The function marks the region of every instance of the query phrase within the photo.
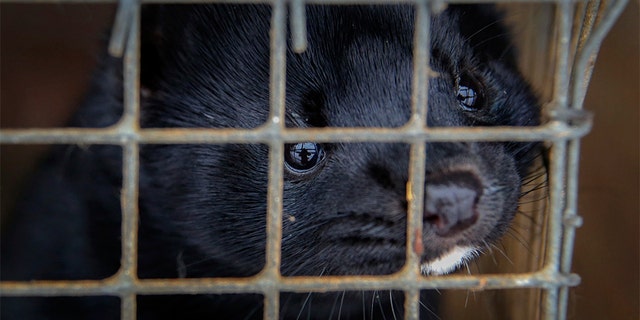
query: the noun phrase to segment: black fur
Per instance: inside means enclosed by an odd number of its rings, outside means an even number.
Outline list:
[[[267,146],[250,144],[220,145],[143,145],[139,202],[141,214],[139,272],[141,278],[250,276],[259,272],[264,264],[267,156]],[[143,17],[142,80],[142,127],[258,127],[268,116],[268,35],[270,8],[263,6],[214,6],[170,6],[145,8]],[[398,143],[334,143],[320,145],[325,157],[305,172],[285,169],[282,274],[288,275],[390,274],[404,265],[404,254],[409,145]],[[303,54],[287,53],[287,125],[294,127],[399,127],[410,118],[413,23],[413,12],[410,6],[307,7],[309,48]],[[121,148],[114,146],[69,147],[57,147],[42,167],[2,242],[2,279],[97,279],[111,276],[119,268],[120,229]],[[515,57],[504,26],[492,6],[453,6],[432,19],[432,68],[440,75],[429,82],[429,126],[537,126],[540,113],[535,99],[515,67]],[[534,143],[427,143],[427,199],[443,200],[440,192],[470,195],[471,209],[456,225],[446,225],[445,209],[426,203],[423,262],[433,260],[457,245],[483,246],[502,235],[516,211],[522,180],[536,151]],[[344,319],[391,317],[391,310],[401,314],[402,293],[379,293],[332,293],[307,295],[282,294],[282,318],[337,318],[339,305]],[[261,296],[192,296],[140,297],[139,314],[141,319],[261,318]],[[52,318],[107,319],[118,318],[118,300],[95,298],[42,300],[2,298],[2,319]],[[89,95],[71,125],[86,127],[105,126],[116,122],[122,111],[121,60],[106,58]],[[480,85],[484,107],[465,111],[455,89],[466,80]]]

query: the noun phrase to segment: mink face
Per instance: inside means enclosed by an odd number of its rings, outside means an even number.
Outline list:
[[[403,264],[406,223],[406,192],[409,146],[397,143],[317,143],[304,141],[286,145],[282,274],[288,275],[351,274],[375,274],[396,272]],[[312,7],[308,9],[309,50],[301,54],[287,53],[287,125],[291,127],[399,127],[410,118],[410,95],[412,67],[413,12],[409,7]],[[255,12],[232,7],[222,11],[178,13],[180,28],[161,26],[154,48],[171,49],[159,52],[160,69],[146,65],[143,74],[151,84],[146,126],[253,127],[265,122],[268,107],[268,12],[258,7]],[[261,261],[264,249],[264,218],[266,210],[267,148],[258,145],[148,147],[152,176],[162,176],[155,191],[170,209],[170,221],[185,221],[183,238],[189,238],[203,257],[231,259],[237,263],[237,272],[255,273],[262,267],[252,261]],[[476,142],[472,143],[427,143],[427,173],[423,267],[425,273],[443,273],[452,270],[461,259],[473,256],[476,250],[498,237],[508,225],[516,209],[522,177],[531,158],[528,144]],[[502,26],[492,24],[494,18],[486,7],[454,6],[432,19],[431,67],[438,75],[430,80],[428,124],[433,127],[458,126],[534,125],[539,122],[536,102],[513,66],[514,60]],[[176,158],[162,155],[172,151],[185,166],[160,174]],[[180,180],[181,192],[166,187]],[[176,18],[173,9],[170,16],[158,15],[158,21]],[[442,262],[451,255],[459,255],[451,262]]]
[[[246,276],[258,273],[264,264],[268,150],[264,145],[251,144],[191,145],[144,145],[141,150],[140,207],[141,214],[139,277],[207,277]],[[321,143],[302,141],[285,145],[282,258],[281,273],[286,276],[302,275],[391,274],[404,265],[409,145],[401,143]],[[269,99],[269,7],[239,6],[169,6],[144,9],[142,57],[142,127],[256,128],[267,120]],[[302,55],[287,51],[286,122],[288,127],[400,127],[410,119],[414,12],[410,6],[332,7],[307,7],[308,49]],[[426,143],[426,170],[422,270],[426,274],[448,273],[504,234],[517,208],[522,180],[537,151],[535,144],[503,142]],[[539,105],[515,67],[515,58],[499,16],[488,6],[451,6],[431,20],[431,68],[437,76],[429,80],[428,126],[435,127],[468,126],[533,126],[539,124]],[[92,147],[92,154],[71,157],[78,164],[75,174],[62,177],[63,184],[73,186],[73,201],[86,224],[76,227],[93,230],[86,237],[101,237],[87,245],[87,258],[69,262],[68,275],[81,268],[83,259],[111,266],[87,271],[89,277],[102,277],[117,269],[119,209],[116,194],[121,182],[119,151],[106,147]],[[76,125],[95,126],[116,119],[122,108],[116,62],[110,62],[98,78],[85,106],[76,116]],[[248,297],[228,300],[205,300],[193,317],[209,314],[236,316],[248,306],[259,317],[261,300]],[[313,308],[304,302],[306,295],[283,297],[283,317],[293,317],[306,307],[315,317],[331,318],[336,295],[318,295]],[[347,294],[343,318],[361,317],[363,296]],[[153,298],[141,299],[141,310],[163,310]],[[101,187],[87,182],[99,176]],[[101,208],[100,216],[96,218],[93,208]],[[63,165],[54,156],[53,166]]]

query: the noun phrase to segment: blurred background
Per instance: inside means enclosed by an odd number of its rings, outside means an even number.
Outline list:
[[[578,230],[573,268],[582,278],[582,284],[571,291],[568,319],[640,319],[640,220],[640,161],[639,157],[640,139],[640,99],[639,6],[637,1],[631,1],[601,48],[585,104],[585,108],[595,113],[594,129],[583,141],[580,168],[579,214],[584,217],[584,225]],[[110,5],[83,4],[65,5],[27,5],[2,3],[0,7],[0,126],[4,128],[27,127],[51,127],[64,125],[82,98],[97,60],[102,53],[115,8]],[[37,161],[46,150],[46,146],[24,146],[2,145],[0,149],[0,206],[3,229],[11,221],[10,212],[16,198]]]

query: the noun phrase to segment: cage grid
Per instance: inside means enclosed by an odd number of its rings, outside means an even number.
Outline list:
[[[109,295],[121,298],[121,318],[136,319],[136,297],[142,294],[255,293],[264,295],[264,319],[278,319],[280,292],[304,292],[395,289],[405,292],[405,319],[419,319],[419,293],[421,289],[468,288],[476,290],[522,288],[540,288],[545,292],[542,309],[544,319],[565,319],[569,287],[579,284],[579,276],[570,272],[575,229],[581,225],[581,219],[577,213],[577,177],[580,140],[591,129],[591,117],[581,106],[600,43],[626,4],[626,0],[599,1],[543,0],[535,1],[555,3],[557,40],[554,55],[556,63],[551,103],[547,107],[549,120],[540,126],[531,128],[504,127],[478,128],[430,128],[426,126],[428,92],[417,88],[426,88],[429,80],[429,24],[431,14],[443,9],[448,3],[478,3],[486,0],[404,0],[400,1],[382,0],[228,0],[214,1],[182,0],[120,0],[109,47],[110,54],[124,57],[124,112],[120,121],[109,128],[0,129],[0,144],[42,144],[63,143],[86,144],[115,144],[123,147],[122,224],[122,254],[120,271],[106,280],[0,282],[0,296],[66,296]],[[196,143],[263,143],[269,146],[269,166],[266,260],[264,268],[258,275],[245,278],[137,279],[137,267],[139,144],[163,144]],[[362,276],[285,277],[280,274],[282,218],[284,143],[297,141],[338,142],[403,142],[411,145],[409,180],[407,187],[408,213],[407,225],[406,262],[402,270],[392,275]],[[425,175],[425,143],[437,141],[545,141],[550,144],[549,191],[550,206],[543,267],[536,271],[510,274],[448,275],[427,278],[420,273],[421,233]],[[142,129],[139,125],[140,6],[144,3],[266,3],[272,6],[270,38],[270,116],[263,126],[253,129]],[[302,52],[306,46],[304,5],[309,4],[348,4],[409,3],[415,5],[416,15],[413,60],[412,98],[412,118],[405,126],[398,128],[320,128],[304,129],[286,128],[284,124],[286,67],[287,13],[288,8],[294,50]],[[109,0],[4,0],[0,3],[85,2],[117,2]],[[529,0],[511,0],[507,2],[524,2]]]

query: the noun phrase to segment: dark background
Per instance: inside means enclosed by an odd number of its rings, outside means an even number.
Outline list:
[[[584,218],[584,225],[577,232],[574,271],[582,276],[582,284],[570,293],[569,319],[639,319],[640,192],[639,129],[640,87],[638,3],[632,0],[602,47],[585,104],[585,108],[595,113],[594,129],[583,141],[580,168],[579,212]],[[16,127],[49,127],[63,125],[80,101],[90,78],[93,67],[102,50],[113,13],[113,6],[80,4],[70,5],[35,5],[1,4],[0,9],[0,124],[3,128]],[[16,196],[45,146],[15,146],[7,145],[0,148],[0,177],[2,221],[7,222],[8,214]]]

